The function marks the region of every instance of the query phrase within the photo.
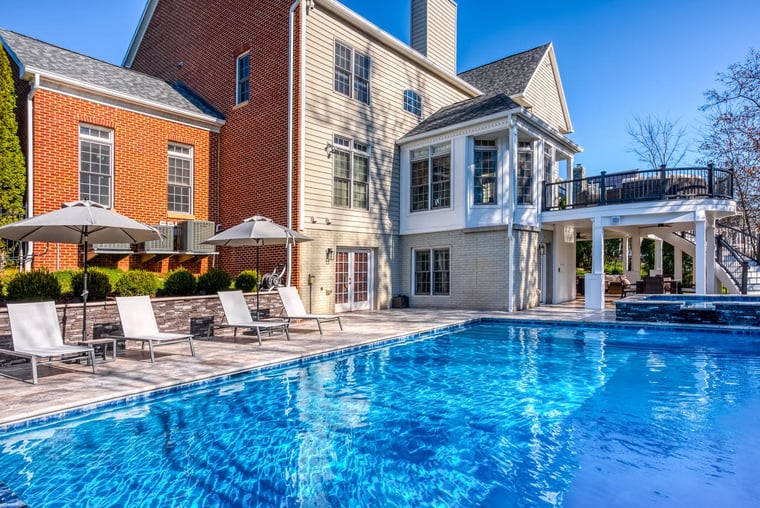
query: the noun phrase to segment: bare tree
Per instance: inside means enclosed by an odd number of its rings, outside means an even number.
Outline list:
[[[635,115],[632,123],[627,124],[627,132],[633,141],[628,150],[635,154],[641,162],[649,165],[653,169],[663,166],[677,167],[685,157],[689,148],[686,138],[686,129],[679,126],[677,121],[672,121],[667,118],[660,118],[649,115],[645,118]]]
[[[719,88],[708,90],[705,94],[708,103],[703,109],[708,111],[708,120],[703,132],[699,149],[701,154],[700,162],[709,163],[732,169],[734,173],[734,190],[743,229],[754,236],[760,227],[760,53],[752,50],[744,61],[730,65],[727,72],[718,74]]]

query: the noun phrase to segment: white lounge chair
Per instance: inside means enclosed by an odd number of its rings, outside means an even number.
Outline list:
[[[287,340],[290,340],[290,338],[287,321],[278,320],[268,321],[254,321],[249,308],[241,291],[238,290],[234,291],[222,291],[218,293],[225,316],[226,323],[216,325],[212,325],[209,329],[209,337],[213,328],[233,327],[233,337],[236,341],[237,328],[255,329],[259,344],[262,345],[261,333],[261,329],[270,331],[279,329],[285,333]]]
[[[0,353],[30,360],[32,369],[33,384],[38,384],[37,366],[39,361],[70,361],[86,357],[92,367],[93,374],[96,373],[95,353],[93,347],[80,346],[64,344],[58,320],[58,316],[53,301],[42,302],[7,304],[8,313],[13,344],[13,350],[0,350]]]
[[[150,350],[151,363],[155,363],[154,346],[187,341],[190,345],[191,355],[195,356],[192,334],[159,332],[150,298],[147,296],[116,297],[116,301],[123,332],[123,337],[118,337],[126,340],[141,341],[143,350],[146,342]]]
[[[292,287],[278,287],[277,290],[281,299],[286,316],[288,320],[301,319],[307,319],[316,320],[320,334],[323,334],[321,323],[329,321],[337,321],[341,330],[343,330],[339,315],[324,315],[310,314],[306,312],[303,304],[296,288]]]

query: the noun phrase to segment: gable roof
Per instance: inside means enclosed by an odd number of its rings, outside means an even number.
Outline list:
[[[465,123],[469,121],[481,119],[492,115],[520,108],[518,104],[504,93],[496,93],[484,95],[470,99],[442,108],[421,122],[404,136],[404,138],[426,133],[454,125]]]
[[[163,80],[135,71],[121,67],[52,45],[27,36],[0,28],[0,40],[19,67],[22,78],[37,74],[48,79],[61,82],[97,93],[128,100],[145,106],[191,117],[201,121],[219,124],[223,123],[223,116],[184,86],[173,86]]]
[[[500,92],[512,96],[524,93],[531,79],[551,44],[551,42],[543,45],[464,72],[460,73],[459,77],[470,83],[479,89],[485,94]]]

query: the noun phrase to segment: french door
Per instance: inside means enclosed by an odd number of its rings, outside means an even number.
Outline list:
[[[372,259],[370,250],[341,250],[337,250],[335,265],[335,312],[348,312],[360,310],[368,310],[372,308],[371,297],[373,291],[371,274],[372,270]]]

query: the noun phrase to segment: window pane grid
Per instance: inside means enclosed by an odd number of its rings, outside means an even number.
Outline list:
[[[518,155],[517,182],[517,204],[533,204],[532,180],[533,176],[533,153],[529,143],[523,142],[519,143]]]
[[[79,129],[80,135],[80,155],[79,188],[80,199],[92,201],[108,207],[111,206],[112,153],[112,131],[84,125],[80,125]]]
[[[168,182],[167,193],[168,201],[168,211],[182,213],[192,213],[192,198],[193,166],[192,151],[190,147],[169,144],[168,149]]]
[[[426,295],[430,294],[431,286],[431,274],[430,251],[415,251],[415,294],[422,295]]]
[[[412,90],[404,90],[404,102],[403,106],[404,110],[409,112],[417,116],[421,116],[422,112],[422,106],[420,97],[417,93]]]
[[[450,249],[431,249],[429,250],[414,250],[414,293],[417,295],[450,295]]]
[[[334,64],[334,90],[340,93],[356,99],[364,103],[370,104],[370,87],[371,59],[368,55],[357,52],[353,50],[349,47],[337,42],[335,43]]]
[[[365,209],[369,209],[369,145],[339,136],[334,136],[333,151],[333,206]]]
[[[248,53],[242,55],[237,58],[237,87],[236,102],[239,104],[249,100],[250,92],[250,54]]]
[[[495,142],[491,140],[476,140],[476,145],[474,157],[474,202],[476,205],[481,204],[494,204],[497,202],[496,197],[496,170],[497,152],[495,146]]]

